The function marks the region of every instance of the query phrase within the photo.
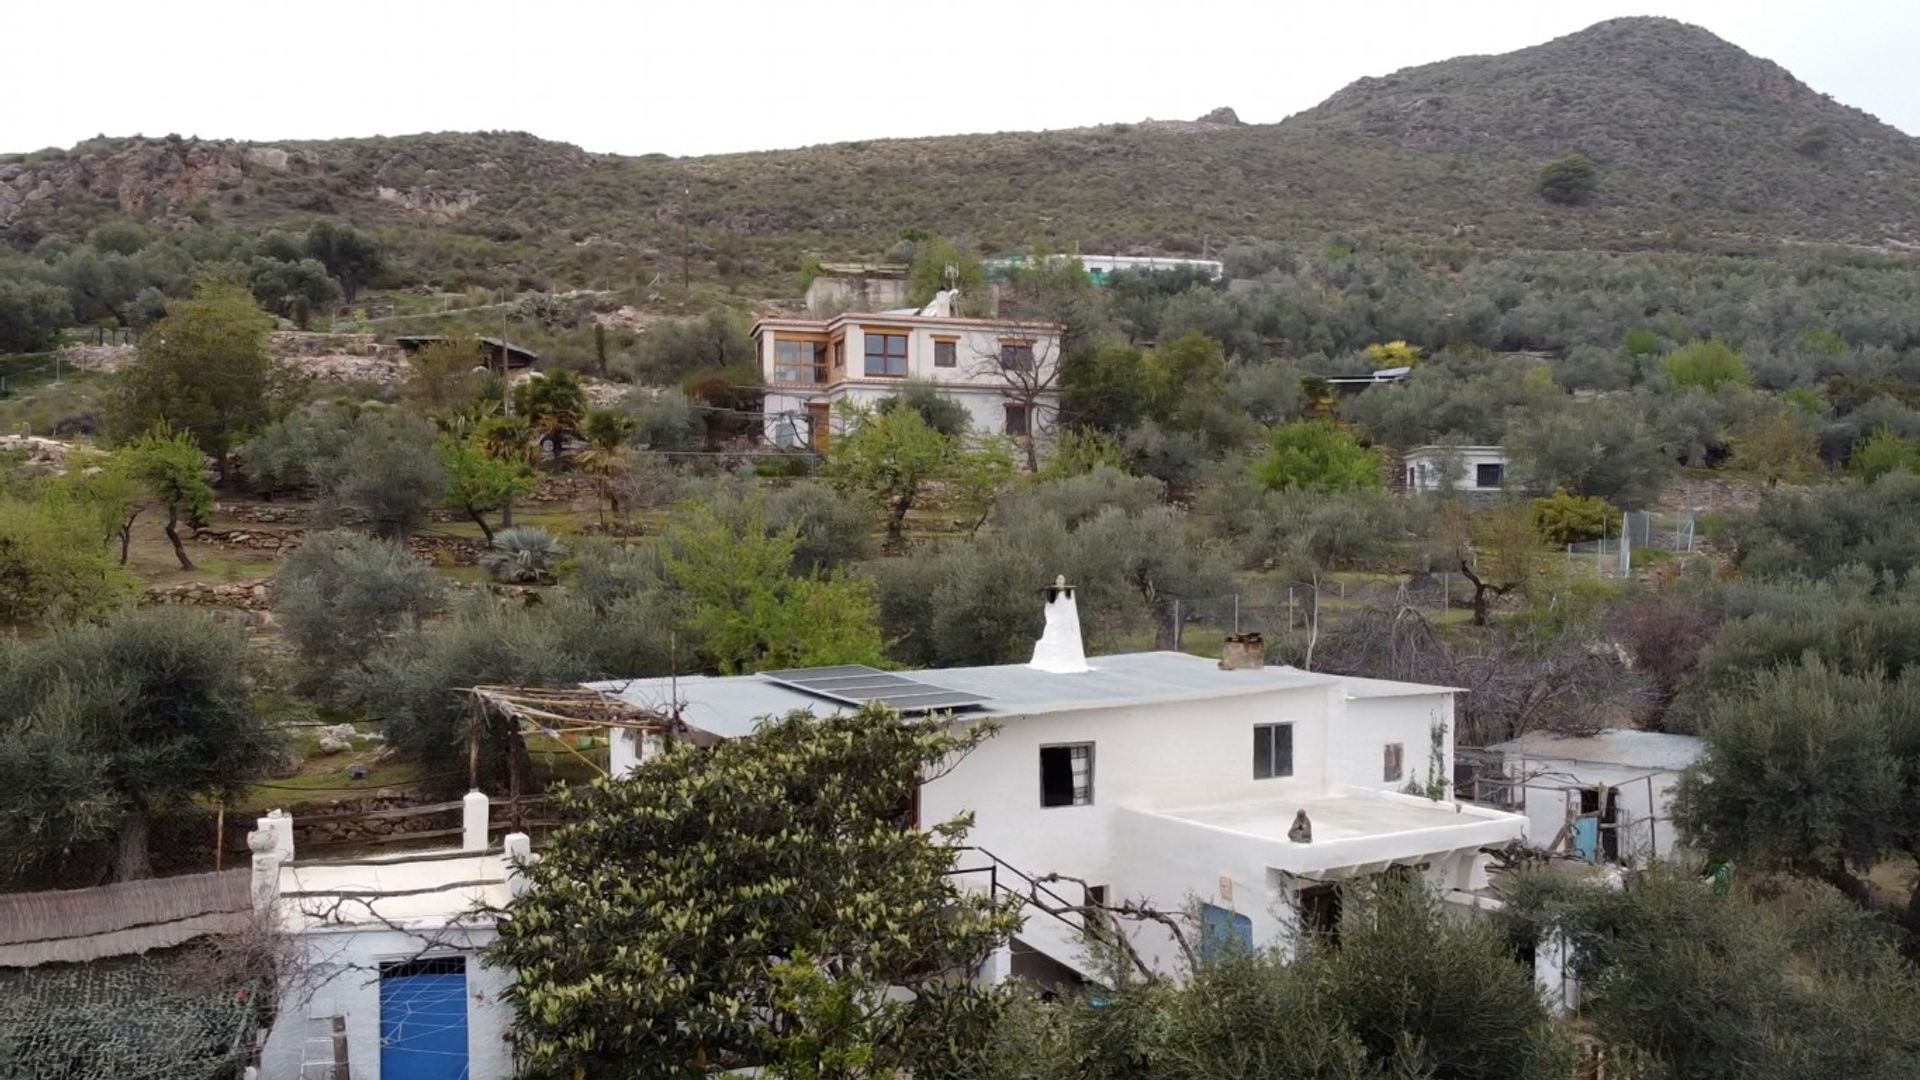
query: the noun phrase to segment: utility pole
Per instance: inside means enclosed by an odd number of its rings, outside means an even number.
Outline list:
[[[681,213],[682,224],[681,237],[681,270],[683,294],[683,302],[690,297],[689,264],[690,195],[690,184],[683,184],[683,199]]]
[[[512,390],[510,376],[510,359],[508,351],[508,340],[507,332],[510,307],[502,307],[502,326],[500,339],[501,365],[501,383],[503,399],[503,415],[509,417],[513,416]]]

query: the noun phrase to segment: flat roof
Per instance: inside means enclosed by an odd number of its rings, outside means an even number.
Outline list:
[[[1477,453],[1484,454],[1499,454],[1504,456],[1504,447],[1495,445],[1462,445],[1428,444],[1410,448],[1404,452],[1404,456],[1437,452]]]
[[[774,329],[825,331],[851,324],[867,323],[924,325],[933,327],[948,326],[991,329],[1000,328],[1057,333],[1065,331],[1062,324],[1047,322],[922,315],[917,313],[918,309],[902,309],[902,311],[876,312],[846,312],[828,319],[816,319],[800,317],[772,316],[755,320],[751,333],[758,335],[763,328]]]
[[[1349,698],[1455,692],[1456,688],[1345,677],[1281,666],[1225,671],[1212,659],[1167,650],[1089,657],[1089,672],[1066,674],[1038,671],[1023,663],[899,672],[928,685],[974,694],[986,700],[964,714],[1004,717],[1227,697],[1345,683]],[[745,676],[658,678],[595,682],[588,685],[637,706],[662,707],[680,701],[683,721],[694,727],[729,739],[751,734],[758,720],[799,710],[831,713],[849,706],[803,692],[754,674]]]
[[[1586,736],[1567,736],[1548,731],[1534,731],[1486,749],[1509,755],[1675,771],[1682,770],[1695,763],[1706,751],[1705,740],[1697,736],[1626,729],[1610,729]]]
[[[297,859],[281,867],[279,907],[286,930],[295,931],[342,926],[386,925],[441,925],[475,916],[481,907],[504,908],[509,900],[506,858],[500,850],[466,852],[449,848],[374,859],[302,862]]]
[[[1475,805],[1365,789],[1341,789],[1308,798],[1278,798],[1259,802],[1132,812],[1205,831],[1216,837],[1225,833],[1262,847],[1264,859],[1271,868],[1308,876],[1339,877],[1395,863],[1413,864],[1465,850],[1504,843],[1524,836],[1527,820],[1520,815]],[[1311,829],[1311,841],[1299,844],[1288,837],[1297,812],[1306,812]]]

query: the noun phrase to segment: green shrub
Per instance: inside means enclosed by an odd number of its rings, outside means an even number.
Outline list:
[[[1536,531],[1545,542],[1558,546],[1594,540],[1608,534],[1618,535],[1619,529],[1615,520],[1622,514],[1603,499],[1597,497],[1571,495],[1564,489],[1557,488],[1551,495],[1535,499],[1531,505],[1532,522]]]

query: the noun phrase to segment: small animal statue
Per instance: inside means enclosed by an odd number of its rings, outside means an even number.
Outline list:
[[[1312,842],[1312,826],[1307,814],[1304,810],[1299,810],[1288,833],[1288,837],[1290,841],[1303,844]]]

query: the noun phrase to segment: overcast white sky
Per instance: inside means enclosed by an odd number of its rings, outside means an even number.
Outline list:
[[[1051,128],[1151,118],[1190,118],[1227,104],[1249,122],[1271,122],[1316,103],[1353,79],[1457,55],[1510,51],[1622,14],[1666,14],[1702,25],[1754,53],[1780,62],[1812,86],[1912,133],[1920,133],[1920,104],[1911,49],[1920,38],[1920,0],[1668,0],[1314,0],[1107,0],[954,0],[947,2],[676,0],[332,0],[297,4],[281,0],[0,0],[0,23],[8,40],[8,104],[0,114],[0,151],[66,146],[95,134],[171,134],[264,140],[483,129],[521,130],[603,152],[687,154],[777,148],[872,137]]]

